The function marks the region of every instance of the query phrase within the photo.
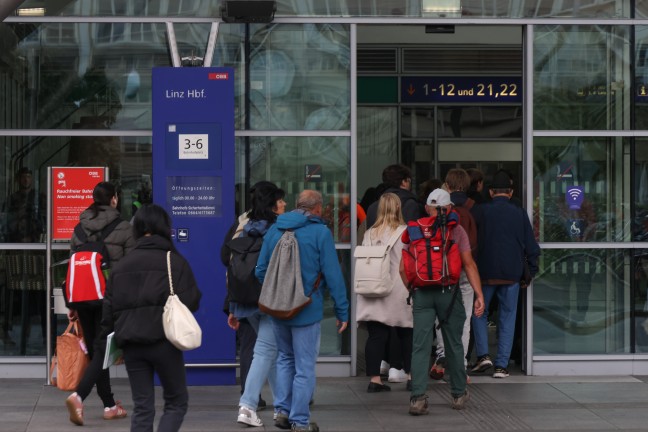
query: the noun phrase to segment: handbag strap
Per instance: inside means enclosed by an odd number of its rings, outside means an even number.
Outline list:
[[[173,285],[171,269],[171,251],[167,251],[166,260],[167,258],[167,272],[169,281],[170,291],[170,296],[174,296],[175,295]]]

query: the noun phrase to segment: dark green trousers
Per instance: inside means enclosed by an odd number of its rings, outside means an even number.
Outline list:
[[[435,333],[435,320],[438,315],[440,322],[445,316],[456,288],[426,287],[415,290],[413,296],[413,346],[411,370],[412,380],[412,396],[419,396],[425,394],[427,388],[433,340]],[[446,366],[450,377],[451,393],[455,398],[464,394],[466,386],[466,370],[464,366],[464,354],[461,340],[464,322],[466,317],[461,295],[459,292],[453,304],[451,312],[441,330],[445,345]]]

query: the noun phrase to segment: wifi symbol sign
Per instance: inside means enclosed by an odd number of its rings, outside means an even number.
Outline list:
[[[585,197],[584,194],[584,190],[582,186],[572,186],[567,189],[565,197],[566,199],[566,203],[570,209],[575,210],[580,210],[580,209]]]

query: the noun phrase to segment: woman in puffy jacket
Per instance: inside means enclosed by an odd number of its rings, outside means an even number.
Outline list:
[[[163,208],[154,204],[146,204],[139,209],[133,220],[133,229],[136,240],[136,248],[113,268],[106,292],[104,303],[102,326],[104,336],[114,331],[114,339],[123,352],[123,356],[130,383],[134,407],[131,417],[131,432],[152,431],[155,413],[154,373],[158,375],[163,388],[164,408],[158,427],[160,431],[179,431],[188,407],[188,395],[183,353],[168,341],[164,332],[162,320],[163,310],[170,291],[167,266],[167,252],[170,251],[171,273],[174,291],[181,301],[194,313],[198,308],[201,296],[189,263],[175,250],[171,238],[171,219]]]
[[[84,305],[75,310],[71,309],[68,315],[70,320],[78,319],[82,328],[87,349],[91,361],[76,389],[65,401],[70,415],[70,421],[78,425],[83,425],[83,402],[96,384],[97,392],[104,405],[103,418],[107,420],[117,419],[125,417],[127,413],[120,403],[114,399],[111,388],[109,370],[103,368],[103,357],[105,350],[105,342],[100,339],[101,326],[102,306],[100,302],[89,305]],[[101,182],[96,185],[93,191],[93,203],[80,214],[80,224],[87,236],[88,241],[97,240],[102,230],[112,223],[121,219],[120,214],[117,209],[118,199],[115,186],[108,182]],[[109,254],[112,267],[136,246],[131,225],[122,219],[103,241]],[[71,256],[83,242],[74,234],[71,239]]]

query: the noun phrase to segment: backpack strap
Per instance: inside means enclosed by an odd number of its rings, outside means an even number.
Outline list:
[[[100,240],[105,240],[123,220],[124,219],[122,219],[118,217],[105,227],[101,230],[101,236]]]
[[[114,229],[124,220],[118,217],[100,231],[95,231],[91,232],[91,236],[92,235],[98,232],[100,233],[99,241],[103,241],[106,237],[110,235]],[[83,228],[79,222],[74,229],[74,233],[81,242],[82,243],[86,243],[88,240],[88,235]]]

